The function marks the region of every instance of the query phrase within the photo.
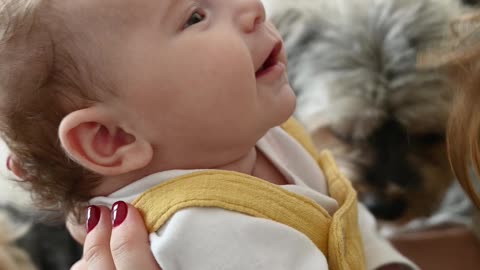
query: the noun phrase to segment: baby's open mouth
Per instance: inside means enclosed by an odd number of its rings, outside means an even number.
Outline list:
[[[278,42],[272,50],[270,54],[265,61],[261,67],[257,70],[255,74],[257,78],[263,74],[267,73],[271,67],[278,63],[278,57],[281,51],[282,47],[282,43],[280,42]]]

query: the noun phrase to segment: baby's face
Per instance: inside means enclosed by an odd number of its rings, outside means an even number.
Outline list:
[[[89,50],[102,72],[109,73],[119,97],[111,105],[117,109],[120,117],[131,122],[132,128],[139,131],[165,154],[183,153],[176,162],[181,163],[187,153],[193,160],[197,153],[204,159],[214,159],[222,149],[229,149],[228,153],[221,153],[222,158],[227,159],[252,146],[268,129],[283,122],[293,113],[296,99],[287,79],[285,53],[280,36],[275,28],[265,20],[265,10],[260,0],[95,0],[78,1],[70,0],[68,5],[72,18],[72,24],[87,32],[85,40],[91,42]],[[179,167],[204,166],[210,165],[188,163]]]

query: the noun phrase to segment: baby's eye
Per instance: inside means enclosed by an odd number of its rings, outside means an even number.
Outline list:
[[[184,29],[189,27],[202,21],[205,19],[205,15],[204,12],[200,11],[196,10],[198,11],[193,12],[189,18],[186,22],[183,27]]]

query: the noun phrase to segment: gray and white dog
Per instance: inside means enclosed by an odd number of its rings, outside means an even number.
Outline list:
[[[317,148],[331,150],[343,172],[353,183],[359,194],[359,198],[379,219],[403,221],[430,215],[438,208],[453,180],[445,148],[445,131],[452,95],[444,76],[434,69],[417,68],[417,53],[444,39],[449,30],[451,19],[466,11],[466,7],[458,0],[264,0],[268,14],[283,35],[289,62],[289,78],[298,98],[296,116],[307,128],[312,135]]]

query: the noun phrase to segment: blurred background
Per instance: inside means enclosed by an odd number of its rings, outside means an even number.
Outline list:
[[[440,44],[450,37],[455,19],[477,11],[478,1],[472,0],[263,0],[269,17],[279,29],[284,38],[289,60],[289,79],[297,94],[298,102],[295,114],[311,134],[318,150],[329,149],[334,155],[343,173],[351,180],[359,195],[359,199],[378,219],[380,232],[423,269],[458,269],[467,270],[480,269],[480,215],[458,185],[450,169],[445,147],[445,129],[453,96],[452,88],[439,66],[419,67],[417,63],[418,55]],[[0,270],[43,269],[47,270],[67,269],[81,257],[81,247],[70,237],[63,224],[45,222],[46,214],[32,206],[29,194],[22,190],[6,169],[8,150],[0,141]]]

